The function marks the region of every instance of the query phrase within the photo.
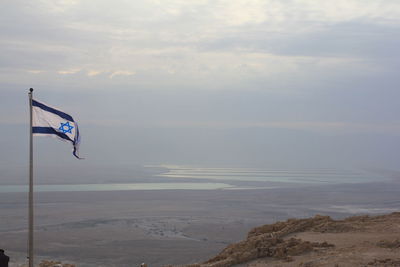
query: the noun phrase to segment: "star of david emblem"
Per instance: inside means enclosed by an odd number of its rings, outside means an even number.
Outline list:
[[[71,131],[74,127],[69,124],[69,122],[65,122],[67,123],[61,123],[61,125],[58,129],[64,133],[71,133],[72,135],[72,131]]]

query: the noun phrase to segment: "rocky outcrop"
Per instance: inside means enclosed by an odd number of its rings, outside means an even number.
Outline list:
[[[247,239],[238,243],[230,245],[216,256],[203,263],[187,265],[186,267],[226,267],[251,261],[260,258],[273,258],[291,262],[293,256],[304,254],[315,250],[322,251],[334,247],[334,245],[324,242],[314,242],[304,241],[293,236],[297,233],[307,232],[330,233],[341,233],[365,231],[368,227],[386,220],[390,218],[396,218],[397,221],[400,217],[400,213],[391,213],[393,214],[373,217],[367,216],[358,216],[336,221],[327,216],[323,216],[317,215],[313,218],[301,219],[289,219],[284,222],[279,222],[254,228],[248,234]],[[398,247],[399,242],[397,240],[392,242],[384,241],[377,244],[377,246],[391,248]]]
[[[225,267],[250,261],[259,258],[270,257],[290,261],[292,256],[299,255],[311,251],[315,248],[325,248],[334,246],[325,242],[321,243],[304,241],[300,239],[292,238],[284,239],[291,234],[317,228],[328,225],[334,222],[330,217],[317,215],[313,218],[307,219],[290,219],[285,222],[280,222],[255,228],[249,232],[246,240],[229,246],[215,257],[197,266],[206,267],[204,266],[215,267]]]
[[[285,238],[294,233],[304,231],[315,228],[315,229],[323,227],[327,228],[330,223],[334,222],[330,217],[317,215],[313,218],[307,219],[290,219],[285,222],[280,222],[255,228],[249,232],[246,240],[228,246],[219,254],[215,257],[201,264],[194,264],[186,266],[188,267],[226,267],[250,261],[259,258],[269,257],[291,261],[291,256],[299,255],[314,250],[316,247],[321,249],[334,246],[325,242],[321,243],[304,241],[300,239],[292,238]]]

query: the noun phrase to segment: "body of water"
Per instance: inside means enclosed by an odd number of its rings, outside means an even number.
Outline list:
[[[277,170],[254,168],[212,168],[164,165],[155,167],[159,168],[162,167],[167,171],[156,176],[165,178],[165,182],[155,183],[123,183],[89,184],[55,185],[36,185],[34,191],[37,192],[62,192],[85,191],[123,191],[146,190],[240,190],[263,189],[270,189],[276,187],[295,184],[299,185],[322,184],[335,184],[356,183],[381,182],[390,180],[384,177],[370,173],[360,171],[320,169],[314,170]],[[4,185],[0,187],[0,193],[11,192],[28,192],[28,185]],[[257,182],[258,186],[246,186],[244,182]],[[176,182],[176,179],[182,179],[182,182]],[[272,181],[274,183],[274,187],[269,186]],[[199,182],[192,182],[196,178]],[[190,179],[190,183],[184,181]],[[265,181],[265,186],[261,183]],[[172,177],[175,181],[171,182]]]
[[[355,183],[363,183],[390,180],[384,177],[364,171],[350,170],[318,169],[288,170],[253,168],[211,168],[184,166],[163,165],[168,171],[158,175],[160,177],[173,178],[210,180],[227,181],[269,182],[292,183],[330,184]]]
[[[233,189],[236,187],[231,185],[222,183],[133,183],[131,184],[89,184],[67,185],[37,185],[33,188],[35,192],[61,192],[94,191],[122,191],[145,190],[202,190]],[[28,192],[28,186],[22,185],[4,185],[0,187],[0,193],[11,192]]]

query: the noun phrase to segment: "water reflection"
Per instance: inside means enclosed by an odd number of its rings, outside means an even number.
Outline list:
[[[253,168],[211,168],[184,166],[168,165],[161,166],[168,170],[167,171],[156,176],[170,178],[185,178],[206,180],[235,181],[262,182],[302,183],[332,184],[347,183],[361,183],[377,181],[382,181],[382,177],[362,171],[348,170],[318,169],[288,170]]]
[[[220,183],[133,183],[131,184],[90,184],[68,185],[36,185],[34,189],[36,193],[37,192],[63,192],[86,191],[119,191],[142,190],[209,190],[228,189],[232,189],[236,187],[228,184]],[[8,185],[4,186],[0,186],[0,192],[28,192],[28,186],[16,185]]]

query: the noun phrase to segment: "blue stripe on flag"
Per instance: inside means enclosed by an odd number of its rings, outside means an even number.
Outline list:
[[[73,154],[76,158],[80,159],[84,159],[82,158],[80,158],[77,154],[77,148],[74,144]]]
[[[32,127],[32,133],[43,134],[52,134],[56,135],[61,138],[71,142],[74,144],[76,143],[72,140],[65,134],[61,132],[56,131],[54,128],[48,127],[37,127],[36,126]]]
[[[84,159],[82,158],[80,158],[77,153],[78,151],[78,147],[80,143],[80,141],[79,130],[78,125],[75,121],[76,133],[73,144],[74,148],[73,150],[73,154],[76,158],[80,159]]]
[[[74,122],[73,118],[69,115],[61,111],[55,109],[39,102],[35,100],[32,99],[32,105],[40,108],[46,111],[50,112],[59,116],[62,118],[66,119],[66,120]]]

